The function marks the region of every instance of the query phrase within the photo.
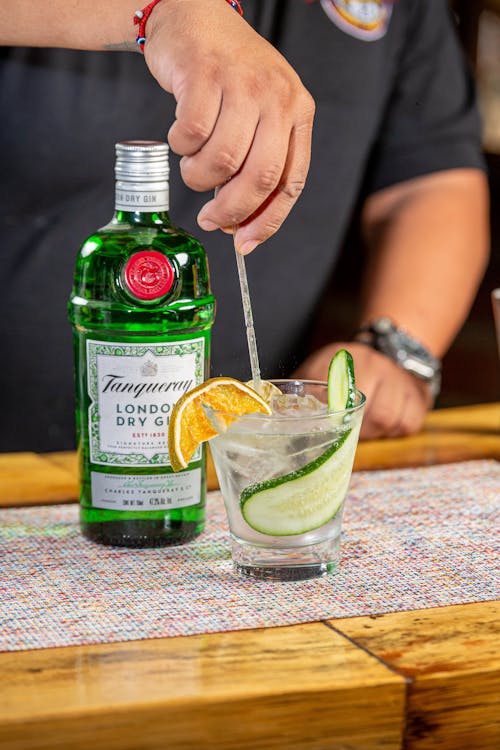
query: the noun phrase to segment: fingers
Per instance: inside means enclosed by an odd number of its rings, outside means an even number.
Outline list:
[[[248,253],[271,236],[281,225],[302,192],[309,167],[311,146],[312,107],[300,125],[287,127],[285,113],[264,115],[250,102],[224,97],[219,111],[212,105],[208,116],[195,118],[192,97],[190,106],[181,109],[183,119],[185,111],[190,115],[190,124],[179,117],[169,133],[169,143],[176,152],[187,154],[181,161],[181,171],[184,182],[194,190],[206,191],[222,185],[217,195],[204,206],[198,217],[198,224],[207,231],[239,226],[234,239],[239,252]],[[216,124],[210,121],[216,116]]]
[[[188,156],[195,154],[207,143],[211,137],[221,111],[223,94],[221,88],[214,82],[208,91],[202,80],[198,78],[194,81],[188,76],[183,76],[173,87],[177,102],[176,109],[176,118],[168,133],[168,142],[173,151],[178,154]]]
[[[405,405],[406,397],[405,392],[391,385],[386,381],[377,381],[375,388],[367,399],[362,427],[361,437],[367,439],[374,439],[384,437],[394,437],[398,434],[401,417]]]
[[[425,396],[422,390],[425,386],[417,382],[414,377],[405,372],[389,361],[390,368],[387,373],[376,380],[372,391],[368,397],[360,436],[364,439],[389,438],[405,436],[414,434],[421,429],[428,407]]]
[[[204,206],[199,216],[200,223],[208,219],[221,226],[232,226],[241,224],[258,209],[276,188],[282,176],[286,163],[290,134],[277,127],[273,127],[265,117],[257,125],[251,145],[246,157],[244,167],[228,182],[223,186],[214,200]]]
[[[240,225],[235,236],[235,246],[242,254],[247,254],[277,231],[300,196],[304,187],[309,167],[311,144],[311,131],[309,125],[297,127],[292,131],[285,168],[277,187],[267,200],[263,203],[260,209],[253,214],[251,219]]]
[[[271,118],[263,118],[258,125],[253,142],[243,167],[230,182],[225,184],[214,199],[204,206],[197,219],[203,228],[239,226],[235,236],[235,245],[240,252],[247,253],[271,236],[282,224],[303,189],[309,164],[310,152],[310,128],[304,127],[295,129],[289,134]]]
[[[405,407],[401,416],[400,422],[395,436],[405,436],[417,433],[421,430],[425,417],[427,411],[427,407],[423,398],[418,394],[414,394],[406,400]]]
[[[179,153],[184,154],[181,160],[181,172],[184,182],[193,189],[199,191],[213,190],[216,186],[224,184],[238,173],[247,158],[252,146],[259,121],[259,112],[253,101],[243,99],[239,93],[234,91],[230,94],[224,94],[220,99],[220,107],[218,111],[213,107],[210,114],[216,114],[216,120],[212,123],[209,135],[202,144],[202,135],[199,130],[198,141],[185,135],[189,132],[189,127],[178,113],[176,125],[177,130],[171,129],[169,136],[170,145]],[[215,224],[219,218],[217,211],[214,216],[207,216]],[[197,151],[188,151],[196,142],[198,146]],[[193,116],[192,107],[189,107],[191,119]],[[208,127],[203,132],[203,136],[208,131]],[[228,133],[234,136],[229,138]]]

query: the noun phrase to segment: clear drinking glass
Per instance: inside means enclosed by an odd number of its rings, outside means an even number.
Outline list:
[[[494,317],[496,329],[497,341],[499,356],[500,354],[500,288],[499,288],[492,291],[491,295]]]
[[[232,541],[232,558],[237,569],[243,574],[261,579],[280,580],[301,580],[335,572],[339,566],[342,513],[351,474],[365,403],[364,394],[357,392],[354,407],[344,411],[327,413],[327,383],[315,381],[281,380],[272,382],[284,394],[296,394],[288,397],[285,412],[271,415],[254,414],[241,417],[204,407],[219,435],[209,441],[227,513]]]

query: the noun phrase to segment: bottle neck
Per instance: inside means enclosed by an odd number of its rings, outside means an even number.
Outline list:
[[[130,223],[145,224],[156,224],[162,220],[169,220],[169,187],[168,180],[164,180],[152,182],[145,182],[117,180],[115,186],[115,219],[119,221],[126,221]]]

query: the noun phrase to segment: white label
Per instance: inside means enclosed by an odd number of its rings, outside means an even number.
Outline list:
[[[168,211],[169,207],[169,194],[168,183],[163,183],[159,189],[158,184],[144,185],[139,184],[137,185],[117,182],[115,190],[115,207],[117,210],[132,211],[146,211],[150,212],[161,211]]]
[[[87,373],[89,394],[91,401],[89,409],[89,427],[90,461],[95,464],[121,466],[170,466],[168,451],[168,424],[173,406],[184,393],[203,381],[204,373],[204,338],[162,344],[146,343],[132,344],[87,340]],[[200,460],[202,450],[198,449],[192,461]]]
[[[92,505],[97,508],[121,511],[147,511],[180,508],[200,503],[201,469],[197,468],[177,474],[143,475],[128,475],[91,472]]]

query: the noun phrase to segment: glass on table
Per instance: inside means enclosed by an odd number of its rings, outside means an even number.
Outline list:
[[[205,405],[205,410],[218,434],[209,442],[228,518],[232,543],[232,555],[235,566],[243,574],[261,579],[278,580],[297,580],[311,578],[335,572],[339,567],[342,514],[351,474],[365,403],[364,395],[357,391],[353,408],[328,413],[327,383],[314,381],[280,380],[272,381],[277,390],[271,401],[272,415],[252,414],[241,417],[215,410]]]
[[[494,317],[496,329],[497,343],[499,354],[500,356],[500,287],[492,291],[491,295],[493,310]]]

